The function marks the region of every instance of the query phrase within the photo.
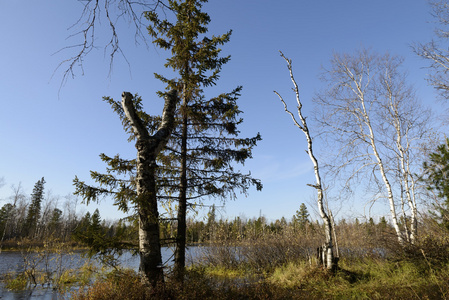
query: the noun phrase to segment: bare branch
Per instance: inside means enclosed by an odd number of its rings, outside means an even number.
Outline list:
[[[441,0],[439,1],[429,1],[433,12],[432,14],[436,22],[437,26],[435,30],[435,38],[429,42],[425,43],[417,43],[412,46],[414,52],[429,62],[429,68],[431,72],[428,76],[429,83],[437,89],[442,97],[449,100],[449,79],[447,75],[449,70],[449,53],[447,45],[447,40],[449,37],[449,0]]]
[[[110,58],[109,71],[109,75],[111,75],[114,60],[117,54],[121,55],[129,66],[129,63],[123,50],[120,45],[120,35],[117,26],[119,22],[124,21],[134,25],[134,39],[137,46],[142,41],[148,48],[147,35],[145,29],[145,25],[142,20],[145,11],[154,11],[158,9],[168,9],[163,0],[144,0],[140,1],[122,0],[86,0],[79,19],[67,29],[72,30],[80,26],[79,31],[69,35],[67,39],[80,38],[81,42],[64,47],[55,53],[73,51],[73,55],[58,64],[53,75],[60,69],[64,70],[62,76],[60,90],[68,79],[75,77],[77,68],[81,69],[81,74],[84,74],[84,61],[91,51],[99,47],[104,48],[104,52],[109,54]],[[98,46],[96,43],[99,36],[96,32],[97,27],[101,26],[102,21],[106,21],[110,37],[106,44]]]

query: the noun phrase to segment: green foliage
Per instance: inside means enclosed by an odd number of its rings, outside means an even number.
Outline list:
[[[449,139],[447,138],[446,143],[437,147],[437,150],[429,155],[429,162],[424,162],[423,166],[426,176],[425,180],[429,190],[433,190],[437,192],[437,197],[444,199],[442,204],[435,203],[434,206],[436,213],[434,213],[434,217],[439,220],[443,227],[449,229],[449,158]]]
[[[157,156],[156,176],[156,189],[159,202],[169,207],[173,201],[178,201],[177,227],[175,231],[168,222],[160,221],[163,239],[172,239],[172,233],[176,233],[177,251],[175,255],[177,270],[183,269],[186,237],[186,224],[187,208],[192,207],[206,197],[218,198],[223,201],[236,198],[236,192],[246,193],[251,186],[255,186],[257,190],[263,189],[260,180],[252,178],[250,173],[243,174],[235,169],[236,164],[242,164],[252,156],[252,150],[261,139],[260,134],[250,138],[240,138],[237,126],[243,122],[237,102],[243,87],[239,86],[229,92],[224,92],[212,98],[206,98],[204,88],[216,85],[222,68],[230,59],[230,55],[222,57],[220,47],[229,41],[231,31],[219,36],[207,36],[207,28],[210,21],[209,15],[201,10],[204,0],[187,0],[183,1],[168,1],[166,6],[175,17],[172,23],[166,14],[162,20],[155,11],[144,12],[149,22],[148,33],[154,38],[153,43],[163,49],[170,51],[172,55],[167,59],[165,67],[173,70],[177,77],[173,78],[159,74],[154,75],[167,85],[166,90],[176,90],[181,100],[177,105],[176,126],[164,150]],[[82,196],[85,202],[96,201],[105,196],[112,196],[120,210],[127,212],[130,206],[139,206],[136,194],[135,174],[136,160],[124,160],[118,156],[112,157],[102,154],[101,159],[108,165],[106,174],[91,171],[91,177],[99,186],[90,186],[76,177],[74,183],[76,190],[75,194]],[[148,115],[143,109],[142,99],[136,95],[131,99],[138,115],[151,134],[160,126],[161,118]],[[129,140],[133,140],[135,136],[119,102],[109,97],[103,98],[118,115],[125,131],[129,134]],[[163,96],[164,92],[158,92],[159,96]]]
[[[155,45],[171,52],[172,56],[167,59],[165,66],[173,70],[177,77],[173,78],[159,74],[154,75],[167,85],[167,90],[176,89],[181,100],[177,105],[176,127],[165,149],[157,158],[157,192],[160,203],[170,205],[172,201],[178,200],[178,217],[176,230],[167,222],[161,221],[161,233],[164,239],[172,239],[175,232],[177,242],[185,243],[187,207],[192,207],[204,197],[213,197],[226,200],[235,198],[237,190],[245,194],[251,186],[255,186],[259,191],[262,187],[260,180],[252,178],[250,173],[244,174],[234,169],[236,164],[242,164],[252,156],[252,148],[261,140],[260,133],[251,138],[239,138],[238,126],[242,121],[237,101],[242,89],[240,86],[229,92],[222,93],[215,97],[207,99],[203,89],[217,84],[222,67],[229,61],[230,56],[221,57],[221,46],[229,41],[231,31],[219,36],[207,36],[210,17],[201,10],[204,0],[187,0],[185,1],[168,1],[167,6],[176,19],[172,23],[165,14],[166,19],[161,19],[155,11],[145,12],[145,16],[149,21],[148,32],[154,39]],[[126,212],[137,204],[135,177],[136,161],[101,154],[101,158],[107,165],[107,173],[91,172],[91,176],[98,186],[91,186],[75,177],[76,194],[82,196],[85,202],[97,201],[106,196],[113,197],[118,208]],[[136,94],[132,100],[138,115],[151,134],[160,126],[161,118],[157,116],[151,116],[144,111],[141,98]],[[103,98],[119,117],[125,130],[129,135],[129,140],[133,140],[135,136],[119,102],[109,97]],[[164,92],[158,92],[159,96],[163,96]]]
[[[293,221],[295,225],[297,225],[300,230],[304,230],[309,223],[310,223],[309,218],[309,214],[307,208],[307,206],[303,203],[301,203],[299,210],[297,210],[295,215],[293,217]]]
[[[109,228],[103,225],[101,219],[98,209],[96,209],[92,215],[88,211],[84,217],[83,217],[78,226],[74,231],[73,236],[74,240],[88,246],[89,248],[89,256],[97,255],[97,257],[105,264],[111,266],[116,266],[118,261],[118,256],[120,256],[124,250],[130,250],[135,251],[137,244],[134,239],[137,239],[137,232],[131,227],[126,226],[123,220],[119,222],[115,228]]]
[[[54,208],[51,219],[47,227],[49,228],[47,228],[51,235],[53,235],[60,231],[62,226],[62,214],[63,214],[62,210],[58,209],[59,208]]]
[[[31,197],[31,203],[28,208],[28,211],[24,226],[24,236],[34,237],[37,225],[40,217],[41,205],[44,195],[44,187],[45,181],[43,176],[42,179],[36,182]]]
[[[28,278],[25,273],[21,273],[17,275],[13,273],[9,273],[5,275],[5,280],[4,278],[5,284],[6,282],[5,287],[10,290],[16,290],[16,291],[20,290],[24,290],[27,286],[29,282],[28,283]]]
[[[176,23],[165,19],[160,19],[156,12],[147,12],[146,16],[150,23],[148,30],[156,45],[171,52],[172,56],[168,58],[165,66],[174,70],[179,77],[170,79],[160,74],[155,76],[167,84],[167,89],[176,88],[179,92],[183,101],[179,104],[178,126],[166,151],[160,157],[162,177],[166,178],[163,183],[165,192],[169,191],[170,199],[175,192],[188,195],[193,199],[209,196],[217,197],[226,200],[235,196],[234,191],[239,189],[246,193],[249,186],[254,185],[259,189],[262,187],[259,180],[251,178],[249,174],[244,174],[234,171],[234,162],[242,163],[251,156],[251,150],[261,138],[258,134],[255,138],[237,138],[238,133],[237,126],[243,120],[237,116],[241,113],[236,102],[240,94],[241,86],[228,93],[223,93],[210,99],[205,98],[203,89],[217,83],[221,69],[229,60],[230,56],[220,57],[221,51],[219,47],[230,40],[231,31],[219,36],[206,36],[210,19],[209,15],[201,10],[202,6],[206,1],[186,0],[188,1],[170,1],[169,6],[176,17]],[[186,172],[187,179],[181,184],[182,172]],[[181,185],[185,191],[177,191]]]

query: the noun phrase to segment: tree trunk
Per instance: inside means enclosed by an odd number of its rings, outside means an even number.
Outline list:
[[[178,209],[177,224],[177,230],[174,271],[176,280],[182,283],[184,278],[186,242],[186,225],[187,203],[187,148],[188,126],[188,121],[186,109],[187,105],[187,96],[184,91],[183,101],[182,122],[181,147],[181,166],[180,185]]]
[[[397,216],[392,188],[391,184],[387,176],[384,163],[377,149],[376,141],[374,133],[368,113],[365,106],[365,100],[363,96],[359,97],[362,105],[364,121],[369,130],[368,140],[373,151],[373,153],[376,158],[378,167],[387,192],[393,226],[395,230],[399,243],[403,245],[403,239],[401,231],[398,223]]]
[[[161,124],[154,135],[150,136],[147,129],[137,114],[132,100],[133,98],[132,94],[125,92],[122,95],[122,104],[125,114],[131,125],[136,136],[137,160],[136,182],[137,186],[137,203],[139,219],[139,245],[140,263],[139,270],[145,283],[150,284],[154,287],[159,282],[163,282],[163,274],[160,239],[158,205],[157,207],[156,168],[156,159],[157,155],[167,143],[170,134],[174,127],[174,116],[177,98],[177,94],[175,90],[171,90],[165,98],[165,102]]]
[[[144,154],[149,153],[147,143],[141,143],[137,146],[139,152],[137,163],[137,183],[139,226],[139,245],[140,263],[139,270],[147,282],[154,286],[159,282],[163,282],[163,276],[159,224],[159,218],[157,204],[157,194],[154,175],[155,169],[154,161],[156,157],[151,154],[147,156]]]
[[[307,125],[306,118],[303,117],[302,112],[302,104],[299,95],[299,89],[292,72],[291,60],[287,59],[281,51],[281,57],[287,62],[287,66],[289,71],[291,80],[294,86],[294,90],[296,95],[297,107],[297,112],[300,122],[298,122],[293,114],[288,110],[285,102],[279,93],[275,92],[280,99],[284,106],[285,111],[290,115],[295,125],[305,134],[307,141],[307,152],[314,166],[314,170],[316,182],[315,185],[308,184],[317,190],[317,200],[318,210],[325,226],[325,242],[323,246],[318,248],[318,261],[326,268],[330,270],[334,270],[337,268],[338,258],[334,258],[332,233],[333,233],[331,220],[325,210],[324,203],[323,189],[319,169],[318,161],[313,153],[313,148],[312,139]]]

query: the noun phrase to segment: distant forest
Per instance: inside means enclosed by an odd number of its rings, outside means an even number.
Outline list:
[[[81,215],[76,212],[76,199],[69,197],[63,206],[54,201],[46,200],[44,190],[45,180],[43,178],[36,183],[32,194],[28,197],[18,190],[11,198],[10,202],[2,206],[0,210],[0,220],[1,248],[16,248],[20,243],[24,246],[42,244],[47,241],[52,240],[74,244],[72,246],[91,247],[99,243],[115,242],[119,241],[131,248],[137,248],[138,240],[138,222],[135,216],[117,220],[105,220],[101,218],[99,210]],[[283,218],[269,221],[263,216],[248,218],[237,217],[230,220],[217,217],[217,209],[214,205],[210,207],[208,215],[200,220],[191,218],[187,219],[187,242],[191,244],[196,243],[211,243],[223,241],[234,241],[253,240],[266,236],[280,235],[290,233],[307,236],[311,239],[319,237],[323,230],[322,225],[312,221],[306,205],[302,203],[294,216],[287,218]],[[391,234],[393,229],[383,216],[377,223],[372,219],[360,221],[358,219],[347,221],[343,219],[339,221],[338,230],[347,232],[341,236],[349,237],[348,232],[371,235]],[[176,236],[176,221],[169,219],[162,219],[160,225],[161,242],[165,245],[173,243]]]

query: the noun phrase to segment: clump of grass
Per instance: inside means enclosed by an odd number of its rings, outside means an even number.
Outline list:
[[[151,295],[150,291],[142,283],[139,276],[133,270],[122,270],[120,271],[115,271],[108,274],[103,278],[98,280],[86,289],[82,287],[76,292],[72,293],[72,299],[79,300],[94,300],[127,299],[131,300],[138,299],[150,299]]]
[[[53,277],[53,286],[58,289],[63,290],[67,288],[75,285],[84,286],[88,285],[93,282],[96,276],[102,273],[98,269],[98,268],[93,265],[89,262],[86,262],[81,268],[77,269],[69,269],[62,271],[62,273],[57,276]]]
[[[20,274],[12,273],[7,273],[4,278],[5,286],[7,289],[12,290],[24,290],[28,285],[28,279],[25,273],[18,273]]]
[[[229,278],[231,279],[236,278],[240,278],[249,274],[246,270],[239,268],[228,268],[221,266],[201,266],[197,267],[191,267],[189,268],[190,272],[200,272],[207,275],[219,278]]]
[[[84,286],[92,283],[94,278],[100,274],[97,267],[93,266],[90,262],[86,262],[80,269],[64,269],[59,272],[50,271],[44,271],[37,268],[26,269],[21,272],[12,272],[5,274],[2,280],[5,284],[5,288],[17,291],[26,289],[30,287],[42,286],[43,287],[50,287],[61,291],[62,292],[73,285]]]
[[[298,288],[306,283],[310,283],[313,281],[320,282],[327,279],[329,276],[328,272],[320,268],[314,267],[304,262],[290,262],[287,264],[282,266],[275,269],[274,272],[267,277],[267,281],[271,284],[286,288]]]

